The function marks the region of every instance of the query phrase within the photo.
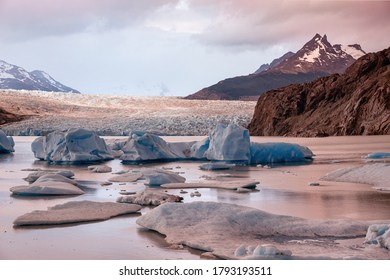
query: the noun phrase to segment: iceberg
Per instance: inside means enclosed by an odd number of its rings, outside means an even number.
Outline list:
[[[314,155],[309,148],[297,144],[283,143],[251,143],[248,130],[237,125],[231,124],[227,125],[219,124],[210,134],[208,137],[200,141],[190,142],[171,143],[167,142],[159,136],[147,133],[137,132],[132,133],[126,142],[113,142],[110,147],[117,152],[122,151],[120,158],[124,163],[139,163],[147,161],[170,161],[190,159],[195,160],[207,160],[219,162],[250,164],[306,161],[311,160]],[[204,169],[211,170],[218,167],[218,163],[204,164]]]
[[[59,174],[45,174],[37,179],[36,181],[31,184],[27,186],[19,186],[11,187],[10,190],[13,194],[18,195],[79,195],[84,194],[84,191],[77,187],[77,183],[75,181],[65,177]]]
[[[23,215],[17,218],[14,222],[15,226],[47,225],[54,225],[85,222],[106,220],[112,217],[126,214],[137,213],[141,208],[141,206],[133,204],[123,204],[112,202],[75,201],[71,201],[64,204],[57,205],[49,208],[45,211],[35,211]]]
[[[289,143],[256,143],[252,142],[250,147],[251,157],[251,164],[281,163],[292,162],[303,162],[307,161],[312,160],[314,155],[310,149],[306,147],[297,144]]]
[[[180,159],[185,158],[183,152],[178,151],[174,151],[168,143],[159,136],[147,133],[137,132],[133,132],[127,141],[122,148],[123,154],[120,158],[124,163],[129,162],[136,162],[151,161],[160,160],[158,161],[167,160],[176,160]]]
[[[216,128],[211,132],[209,137],[210,139],[209,146],[205,154],[205,155],[208,160],[229,161],[238,161],[246,163],[251,163],[250,142],[249,131],[246,129],[237,125],[232,124],[226,125],[222,124],[218,124]]]
[[[14,148],[15,143],[14,142],[13,138],[10,136],[6,136],[6,135],[0,128],[0,154],[3,153],[10,153],[15,151]]]
[[[41,160],[45,160],[49,162],[58,163],[78,163],[99,162],[113,159],[114,158],[110,153],[103,139],[101,138],[94,132],[78,128],[80,129],[70,129],[66,132],[56,131],[44,136],[40,137],[33,141],[31,146],[35,157]]]

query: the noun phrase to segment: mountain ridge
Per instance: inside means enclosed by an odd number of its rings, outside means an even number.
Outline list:
[[[81,93],[74,89],[64,85],[57,81],[45,72],[40,70],[36,70],[29,72],[23,68],[19,66],[14,65],[0,59],[0,89],[27,90],[32,90],[51,91]]]
[[[228,78],[208,87],[202,89],[195,93],[185,97],[187,99],[215,99],[242,100],[256,100],[264,92],[291,84],[310,82],[317,78],[327,76],[334,73],[341,73],[356,60],[355,58],[365,54],[360,45],[356,44],[344,46],[340,44],[332,45],[329,43],[326,35],[322,36],[317,33],[311,40],[304,44],[302,48],[295,53],[289,52],[278,58],[273,60],[270,64],[264,64],[252,74]]]

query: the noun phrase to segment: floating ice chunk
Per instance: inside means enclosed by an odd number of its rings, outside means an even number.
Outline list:
[[[108,180],[110,182],[134,182],[142,178],[143,176],[144,175],[140,172],[129,172],[127,173],[126,173],[119,175],[113,177]]]
[[[223,170],[230,169],[235,166],[234,164],[230,164],[222,163],[214,162],[216,163],[206,163],[199,166],[200,169],[203,170]]]
[[[15,143],[14,142],[13,138],[10,136],[6,136],[6,135],[0,128],[0,153],[10,153],[15,151],[14,148]]]
[[[169,202],[180,202],[184,199],[182,197],[165,193],[148,191],[146,191],[133,195],[128,195],[117,198],[117,202],[122,203],[131,203],[140,205],[145,206],[157,206],[164,203]]]
[[[215,188],[228,189],[235,190],[243,188],[251,189],[255,189],[257,184],[260,182],[256,181],[242,180],[238,181],[236,180],[234,181],[218,181],[208,182],[210,181],[205,182],[181,183],[170,183],[161,185],[162,188],[173,189],[195,188]]]
[[[233,161],[239,161],[244,162],[249,164],[251,159],[249,131],[246,129],[237,125],[233,124],[226,125],[222,124],[218,124],[216,128],[211,132],[209,137],[210,139],[209,147],[205,154],[208,160]]]
[[[140,162],[144,161],[165,160],[176,160],[182,158],[186,158],[182,152],[178,152],[177,149],[172,149],[170,145],[164,140],[159,136],[147,133],[137,132],[133,132],[130,136],[126,143],[122,148],[122,151],[125,153],[119,158],[124,162]]]
[[[279,252],[279,250],[273,245],[265,244],[263,245],[258,245],[254,251],[253,250],[253,255],[256,256],[273,256],[278,254]]]
[[[35,211],[23,215],[17,218],[14,222],[14,226],[39,225],[53,225],[84,222],[105,220],[115,216],[139,212],[142,206],[131,204],[123,204],[111,202],[76,201],[72,201],[67,203],[54,206],[45,211]]]
[[[390,152],[378,152],[374,153],[371,153],[366,156],[366,158],[371,159],[377,159],[390,158]]]
[[[30,183],[32,183],[34,182],[41,177],[48,174],[58,174],[63,176],[67,178],[71,178],[74,176],[74,172],[69,170],[40,170],[42,171],[38,171],[30,173],[24,180]]]
[[[113,157],[109,152],[104,140],[95,133],[84,129],[70,129],[66,132],[56,131],[44,136],[40,137],[33,141],[31,146],[35,157],[39,159],[51,162],[58,163],[68,162],[71,163],[96,162],[114,159]]]
[[[281,163],[290,162],[302,162],[311,160],[314,155],[310,149],[306,147],[297,144],[289,143],[258,143],[252,142],[250,147],[251,155],[251,164]]]
[[[242,257],[247,255],[247,249],[245,245],[241,245],[235,250],[234,255],[236,257]]]
[[[145,169],[141,172],[145,175],[143,176],[146,180],[145,185],[156,186],[160,186],[164,184],[175,183],[184,183],[187,179],[173,172],[161,169]]]
[[[88,166],[88,170],[91,170],[92,172],[99,173],[108,173],[112,171],[112,168],[106,165],[90,165],[92,166]]]
[[[58,174],[47,174],[38,178],[35,182],[28,186],[21,186],[11,187],[10,190],[13,194],[20,195],[80,195],[85,193],[77,187],[77,183],[75,181]]]
[[[390,191],[390,184],[389,186],[390,178],[390,164],[380,163],[376,163],[372,164],[367,164],[360,166],[349,167],[336,170],[327,174],[327,175],[321,178],[321,180],[333,181],[344,182],[350,182],[368,184],[373,185],[375,189],[379,190]]]
[[[369,227],[365,238],[365,242],[368,243],[373,244],[377,244],[378,246],[390,249],[390,225],[386,224],[375,224],[370,226]]]

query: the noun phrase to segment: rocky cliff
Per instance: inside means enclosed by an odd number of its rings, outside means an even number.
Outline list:
[[[252,120],[248,127],[251,135],[257,135],[302,136],[306,137],[317,136],[344,135],[361,135],[390,134],[390,48],[382,51],[365,55],[352,64],[342,75],[338,74],[320,78],[312,82],[303,84],[297,84],[270,91],[262,95],[258,100]]]

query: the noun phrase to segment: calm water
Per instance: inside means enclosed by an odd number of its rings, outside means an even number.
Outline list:
[[[139,191],[145,188],[142,182],[121,185],[117,183],[110,186],[101,187],[100,182],[107,180],[113,174],[97,174],[89,172],[86,166],[48,166],[43,162],[35,160],[30,150],[30,145],[33,138],[27,137],[16,137],[16,152],[12,155],[0,155],[0,259],[199,259],[199,252],[194,251],[170,249],[161,235],[142,229],[136,225],[137,215],[122,216],[101,222],[52,227],[13,228],[12,224],[16,217],[34,210],[44,210],[48,207],[74,200],[114,201],[119,195],[119,190],[130,190]],[[270,169],[258,167],[237,167],[233,170],[213,172],[198,170],[199,162],[181,162],[147,165],[147,167],[164,167],[180,173],[190,182],[212,177],[220,180],[225,180],[241,178],[252,178],[260,181],[257,191],[249,193],[237,193],[233,191],[212,189],[200,189],[202,196],[192,198],[187,194],[182,195],[185,203],[198,200],[223,202],[248,206],[278,214],[284,214],[315,219],[326,219],[347,218],[359,220],[390,220],[390,194],[376,192],[370,186],[358,184],[320,181],[321,187],[309,187],[308,182],[319,181],[320,177],[331,171],[345,167],[364,163],[361,157],[371,152],[390,151],[390,136],[377,136],[361,137],[354,137],[302,138],[256,137],[251,139],[260,142],[293,142],[308,146],[317,155],[313,163],[301,165],[284,165],[274,166]],[[22,178],[27,176],[29,172],[20,169],[36,167],[58,169],[70,169],[76,172],[75,178],[87,187],[85,195],[74,197],[48,198],[31,198],[10,196],[9,187],[27,184]],[[105,163],[113,168],[113,172],[135,167],[121,164],[118,160]],[[170,141],[186,141],[202,139],[198,137],[165,137]],[[170,193],[179,194],[179,190],[169,190]],[[148,212],[150,208],[143,208],[142,213]]]

